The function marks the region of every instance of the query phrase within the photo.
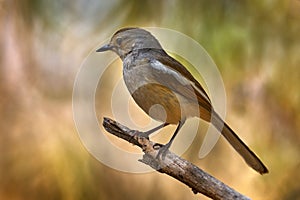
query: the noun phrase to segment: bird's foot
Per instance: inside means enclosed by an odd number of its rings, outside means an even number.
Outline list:
[[[161,155],[162,160],[163,159],[165,159],[167,153],[170,147],[170,145],[168,142],[166,145],[156,144],[152,147],[156,148],[156,146],[159,146],[159,150],[157,156],[156,154],[156,159],[159,159]]]

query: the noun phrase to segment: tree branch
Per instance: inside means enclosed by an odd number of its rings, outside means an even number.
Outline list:
[[[109,118],[104,118],[103,123],[104,128],[110,133],[129,142],[142,148],[143,152],[145,153],[140,161],[150,166],[159,172],[164,173],[178,180],[186,185],[190,187],[195,194],[200,193],[204,195],[213,199],[236,199],[249,200],[249,198],[239,193],[199,168],[191,163],[181,158],[175,154],[169,151],[168,150],[164,159],[156,158],[160,145],[158,145],[147,138],[139,136],[140,131],[132,130]]]

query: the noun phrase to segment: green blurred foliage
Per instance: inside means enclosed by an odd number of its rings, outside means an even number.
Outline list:
[[[300,2],[296,0],[256,1],[223,1],[137,0],[90,1],[10,0],[1,0],[0,5],[1,43],[0,68],[0,126],[1,130],[0,139],[0,199],[154,199],[198,199],[201,195],[195,195],[184,186],[169,178],[155,173],[139,175],[121,173],[107,167],[94,159],[83,146],[77,135],[72,117],[72,89],[76,74],[82,61],[93,48],[119,28],[127,26],[157,26],[177,30],[195,39],[207,50],[221,71],[227,91],[228,101],[228,121],[238,130],[244,130],[243,136],[267,164],[271,173],[262,177],[250,170],[227,145],[222,139],[214,151],[204,160],[198,161],[197,154],[201,141],[196,140],[185,156],[214,175],[238,190],[255,199],[300,199],[300,189],[298,168],[300,164],[300,95],[299,91],[300,79],[300,22]]]

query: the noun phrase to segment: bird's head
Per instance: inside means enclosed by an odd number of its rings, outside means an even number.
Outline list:
[[[125,28],[118,30],[112,37],[109,43],[103,46],[97,50],[97,52],[101,52],[109,50],[113,51],[117,54],[119,55],[122,60],[131,52],[135,50],[148,48],[157,49],[162,49],[161,45],[159,43],[153,35],[149,32],[143,29],[137,28]]]

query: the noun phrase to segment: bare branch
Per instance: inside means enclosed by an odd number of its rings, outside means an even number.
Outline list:
[[[186,185],[190,187],[195,194],[200,193],[204,194],[204,195],[213,199],[237,199],[248,200],[249,198],[239,193],[215,178],[191,163],[181,158],[172,152],[168,151],[164,159],[156,158],[160,146],[155,143],[144,137],[140,137],[138,133],[142,133],[128,128],[109,118],[104,118],[103,123],[104,128],[110,133],[129,142],[142,148],[143,152],[145,153],[140,161],[150,166],[159,172],[164,173],[178,180]]]

